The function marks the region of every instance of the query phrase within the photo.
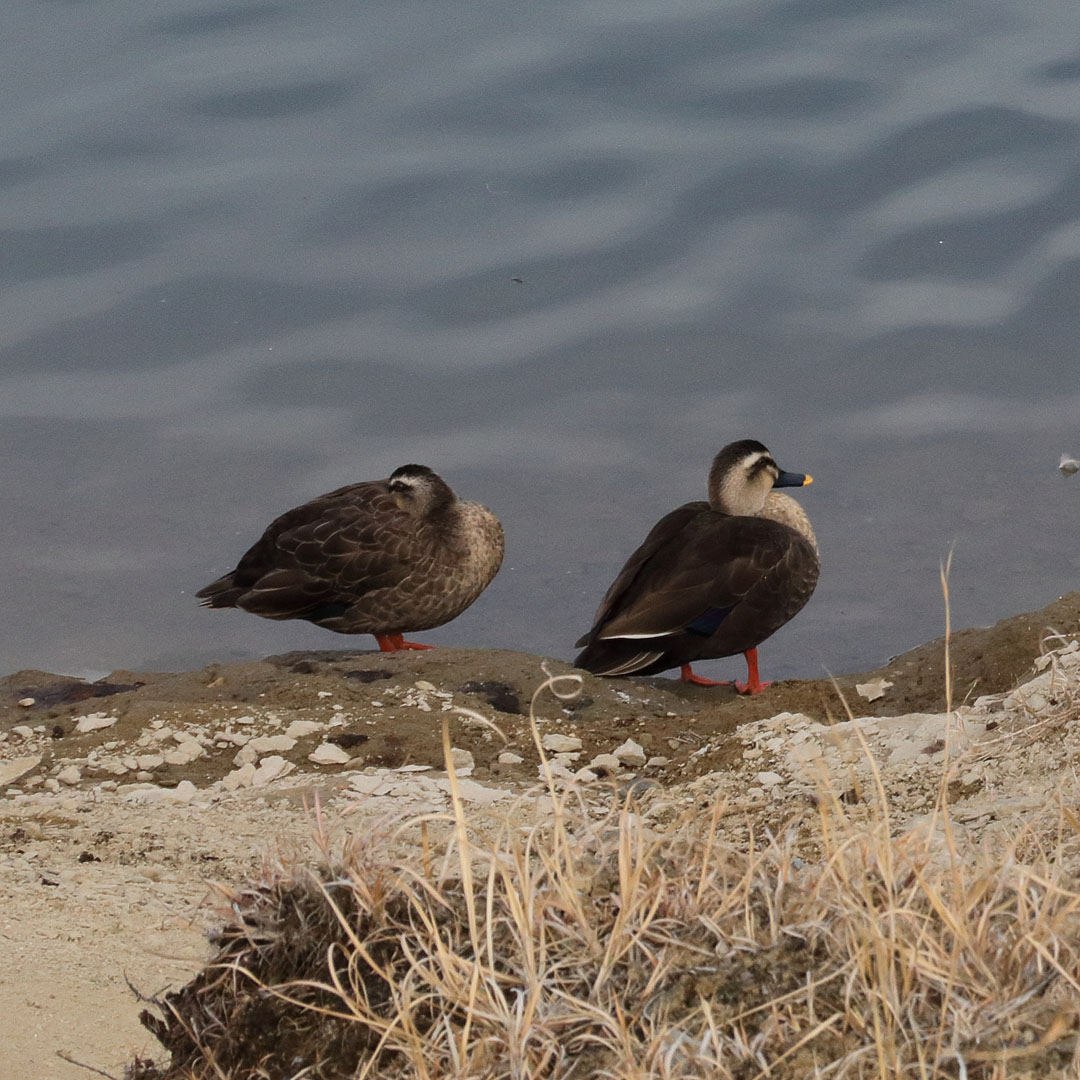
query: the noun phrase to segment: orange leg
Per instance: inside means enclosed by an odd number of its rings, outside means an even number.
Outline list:
[[[385,635],[374,635],[381,651],[386,652],[405,650],[425,650],[435,648],[431,645],[406,641],[401,633]]]
[[[748,670],[748,678],[745,683],[736,681],[734,685],[739,694],[752,695],[760,692],[771,684],[771,682],[761,682],[759,678],[757,651],[756,648],[744,652]]]
[[[730,681],[716,681],[697,675],[693,672],[690,664],[685,664],[681,666],[681,681],[703,686],[724,686],[731,685]]]

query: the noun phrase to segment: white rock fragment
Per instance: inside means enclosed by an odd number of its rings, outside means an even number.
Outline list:
[[[179,743],[175,750],[167,751],[163,756],[165,763],[176,766],[182,766],[188,764],[204,755],[205,751],[199,743],[193,740],[189,740]]]
[[[640,766],[645,764],[646,755],[642,746],[632,739],[628,739],[613,751],[613,755],[618,759],[621,764],[628,766]]]
[[[135,758],[138,769],[142,771],[151,772],[164,764],[164,757],[159,754],[150,754],[146,755],[139,755]]]
[[[431,766],[419,764],[408,764],[399,767],[393,771],[400,773],[413,773],[430,771]]]
[[[32,728],[26,725],[18,725],[11,729],[12,733],[25,740],[33,738],[34,732]]]
[[[455,772],[460,776],[468,776],[472,771],[475,765],[473,754],[467,750],[455,748],[451,748],[451,761]]]
[[[231,791],[252,786],[256,770],[253,763],[248,762],[229,773],[220,781],[221,787],[227,791]]]
[[[580,750],[582,746],[582,740],[576,736],[570,736],[558,733],[551,733],[543,736],[542,744],[545,749],[556,753],[567,753]]]
[[[349,781],[349,787],[354,791],[360,794],[374,794],[378,792],[380,788],[386,785],[386,779],[384,774],[380,773],[373,775],[363,775],[353,776]]]
[[[286,734],[282,735],[262,736],[253,738],[246,744],[246,748],[250,748],[260,755],[269,752],[286,752],[294,748],[296,744],[296,739]]]
[[[325,725],[320,722],[308,720],[295,720],[286,728],[285,735],[291,739],[296,740],[323,730]]]
[[[652,756],[645,762],[646,766],[650,768],[659,768],[667,766],[671,760],[665,756]]]
[[[20,707],[27,708],[32,707],[37,701],[32,697],[24,697],[17,702]]]
[[[175,805],[189,805],[198,794],[198,790],[192,782],[186,780],[181,782],[173,789],[161,789],[160,801]]]
[[[321,690],[317,691],[317,695],[320,699],[324,699],[333,696],[331,691]]]
[[[74,785],[80,782],[82,778],[81,770],[75,765],[70,765],[61,769],[57,775],[57,779],[62,783],[68,785]]]
[[[521,764],[524,760],[522,756],[510,751],[504,751],[498,755],[498,763],[506,765],[510,765]]]
[[[436,688],[433,684],[425,680],[418,680],[412,685],[417,689],[426,692],[435,692]]]
[[[569,781],[574,779],[574,773],[569,770],[565,765],[549,760],[547,768],[553,778],[559,780],[565,780]],[[541,780],[546,780],[548,775],[542,762],[538,767],[538,778]]]
[[[115,725],[118,721],[117,717],[101,713],[92,713],[81,717],[77,720],[75,729],[77,733],[86,733],[101,729],[107,728]]]
[[[12,783],[36,769],[42,759],[42,755],[31,755],[0,762],[0,788]]]
[[[1062,454],[1059,464],[1059,469],[1063,475],[1067,476],[1075,474],[1080,468],[1080,461],[1067,454]]]
[[[294,764],[277,755],[263,758],[255,771],[252,781],[252,787],[262,787],[286,775],[295,769]]]
[[[856,691],[864,698],[869,701],[873,701],[885,696],[886,690],[893,686],[893,682],[887,680],[882,677],[864,683],[856,684]]]
[[[325,742],[318,746],[316,750],[308,755],[308,760],[320,765],[345,764],[351,759],[351,755],[343,748],[333,743]]]
[[[596,755],[588,764],[587,768],[595,772],[612,773],[617,772],[621,767],[621,761],[613,754],[606,754],[602,753]]]
[[[459,794],[463,801],[483,805],[499,801],[510,797],[512,793],[506,790],[487,787],[466,778],[459,778],[457,784]],[[450,790],[449,778],[445,779],[436,779],[433,784],[448,794]]]
[[[122,796],[126,802],[142,805],[155,804],[161,802],[165,790],[152,784],[137,784],[124,787],[121,791]]]
[[[249,743],[242,746],[233,757],[233,763],[238,766],[242,766],[248,764],[253,764],[257,762],[259,756],[256,750]]]
[[[755,779],[760,786],[767,789],[778,785],[783,782],[783,778],[775,772],[769,771],[758,772]]]
[[[786,756],[787,765],[792,768],[822,759],[823,754],[822,746],[814,740],[807,740],[799,743],[790,748]]]

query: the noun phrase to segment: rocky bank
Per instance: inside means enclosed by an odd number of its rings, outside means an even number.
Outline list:
[[[125,1064],[157,1050],[138,1022],[138,993],[153,994],[184,981],[206,959],[205,930],[214,922],[209,882],[237,882],[281,850],[302,850],[312,832],[314,812],[348,830],[447,808],[449,786],[442,743],[446,719],[463,799],[479,814],[507,814],[541,794],[542,764],[528,715],[533,695],[549,677],[572,673],[568,664],[512,652],[441,649],[423,653],[385,654],[348,651],[295,654],[177,674],[118,671],[94,684],[29,670],[0,679],[0,938],[6,976],[0,983],[0,1010],[9,1033],[0,1049],[0,1075],[36,1078],[89,1076],[66,1056],[119,1076]],[[945,783],[957,842],[976,846],[995,831],[1044,818],[1048,809],[1076,795],[1072,766],[1080,741],[1077,701],[1080,667],[1080,592],[1036,612],[951,636],[951,681],[945,679],[945,641],[932,642],[865,674],[778,684],[752,700],[663,678],[603,680],[581,673],[580,693],[570,700],[544,690],[535,700],[536,729],[555,780],[601,802],[630,795],[657,829],[680,814],[721,804],[731,833],[787,821],[828,789],[856,806],[884,790],[898,827],[942,827],[933,807]]]

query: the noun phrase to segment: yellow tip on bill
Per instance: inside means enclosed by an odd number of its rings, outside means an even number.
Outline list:
[[[805,479],[802,486],[806,486],[813,483],[813,478],[810,474],[806,474]]]

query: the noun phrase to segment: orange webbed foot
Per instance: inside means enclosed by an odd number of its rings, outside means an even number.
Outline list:
[[[404,640],[402,633],[385,635],[374,635],[379,646],[380,651],[389,652],[404,650],[426,650],[434,648],[434,646]]]
[[[760,692],[772,685],[772,681],[760,682],[748,682],[735,681],[733,685],[737,692],[741,695],[751,696]]]
[[[685,664],[681,666],[681,673],[680,677],[681,681],[697,685],[710,687],[713,686],[727,686],[731,685],[731,681],[720,681],[712,680],[698,675],[693,672],[690,664]]]
[[[734,685],[737,692],[742,695],[754,695],[771,686],[771,682],[762,682],[759,677],[757,652],[756,648],[744,652],[748,670],[748,678],[746,682],[736,681]]]

